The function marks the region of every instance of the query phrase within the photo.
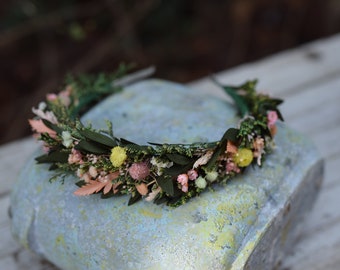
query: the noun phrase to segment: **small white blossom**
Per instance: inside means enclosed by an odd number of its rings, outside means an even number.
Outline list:
[[[218,176],[218,172],[214,171],[212,171],[207,173],[206,174],[206,179],[211,182],[215,181],[216,180]]]
[[[62,134],[62,143],[65,147],[69,148],[72,145],[73,141],[71,133],[68,131],[63,131]]]
[[[41,104],[40,102],[38,109],[37,109],[33,107],[32,110],[33,113],[42,119],[48,120],[50,122],[57,125],[58,121],[56,117],[52,111],[48,111],[44,112],[45,106],[44,108],[44,102],[42,102]],[[42,109],[43,107],[44,109]]]
[[[41,110],[42,111],[46,109],[47,105],[46,103],[42,101],[43,102],[40,102],[38,106],[38,110]]]
[[[93,179],[94,178],[97,177],[98,173],[96,168],[94,166],[90,166],[89,169],[89,173]]]
[[[145,201],[149,202],[153,201],[158,194],[161,190],[161,189],[159,186],[158,188],[151,191],[145,199]]]
[[[207,184],[206,180],[202,177],[200,177],[202,176],[198,177],[195,181],[196,186],[201,189],[205,189],[207,185]]]

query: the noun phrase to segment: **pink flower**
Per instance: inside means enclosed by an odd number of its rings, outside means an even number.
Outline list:
[[[148,166],[147,162],[138,162],[140,163],[135,163],[130,166],[129,170],[128,170],[131,177],[136,180],[141,180],[146,178],[150,174],[150,170]]]
[[[177,181],[177,182],[181,184],[182,185],[187,184],[188,182],[189,177],[188,176],[187,174],[180,174],[179,176],[178,174]]]
[[[239,173],[240,171],[239,167],[232,161],[229,158],[227,161],[226,167],[226,171],[228,175],[230,172],[234,172]]]
[[[58,96],[63,105],[65,105],[67,107],[70,105],[71,101],[70,96],[72,89],[72,87],[71,86],[67,86],[65,90],[61,91]]]
[[[46,95],[46,99],[49,101],[55,101],[56,100],[58,96],[57,95],[53,93],[50,93]]]
[[[179,176],[178,174],[177,181],[177,182],[181,184],[182,187],[181,188],[183,192],[188,192],[188,180],[189,178],[187,174],[180,174]]]
[[[186,193],[188,192],[188,184],[184,185],[183,185],[181,190]]]
[[[73,149],[71,150],[71,154],[69,154],[68,161],[69,164],[81,164],[83,163],[82,156],[81,152],[77,150]]]
[[[270,127],[274,126],[277,120],[278,120],[278,116],[276,111],[268,111],[267,113],[268,123],[268,127]]]
[[[57,133],[53,130],[49,128],[45,125],[41,119],[38,120],[34,119],[28,119],[29,123],[33,131],[34,131],[41,134],[42,133],[48,133],[52,138],[56,138]]]
[[[198,174],[196,170],[192,169],[187,172],[187,173],[189,180],[195,180],[198,176]]]
[[[72,91],[72,87],[71,86],[67,86],[64,90],[59,93],[58,95],[53,93],[50,93],[46,95],[46,99],[51,102],[55,102],[58,98],[62,104],[67,107],[70,105],[71,101],[70,96]]]

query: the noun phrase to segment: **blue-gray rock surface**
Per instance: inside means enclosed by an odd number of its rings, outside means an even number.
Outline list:
[[[20,243],[63,269],[207,269],[273,269],[291,247],[302,226],[302,218],[312,205],[321,183],[323,163],[313,144],[305,137],[284,125],[279,124],[275,151],[267,157],[263,167],[248,168],[244,174],[233,179],[226,185],[216,185],[213,192],[206,192],[177,208],[171,208],[142,201],[127,207],[128,196],[122,196],[104,200],[98,195],[83,197],[74,196],[76,177],[68,177],[62,185],[60,181],[48,182],[53,173],[48,170],[48,166],[36,164],[33,156],[27,163],[13,189],[11,197],[12,233]],[[236,112],[232,106],[212,96],[198,94],[193,90],[180,85],[159,80],[147,80],[128,87],[121,93],[107,99],[95,107],[82,118],[84,122],[91,121],[96,128],[105,127],[105,119],[112,121],[115,135],[139,143],[153,142],[182,143],[219,140],[227,128],[237,125]]]

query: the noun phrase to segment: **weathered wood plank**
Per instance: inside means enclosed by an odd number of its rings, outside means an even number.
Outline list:
[[[339,227],[340,219],[321,227],[317,230],[314,230],[312,233],[303,235],[300,242],[294,247],[292,256],[287,257],[285,263],[284,261],[283,269],[297,270],[304,269],[311,269],[315,270],[328,269],[339,269],[340,257],[339,258],[340,246],[340,232]],[[308,218],[304,224],[308,224],[309,219]]]
[[[246,79],[260,78],[259,86],[264,89],[268,89],[275,95],[279,94],[284,98],[292,92],[293,93],[298,89],[307,89],[319,82],[326,81],[330,78],[340,75],[339,54],[340,35],[336,35],[329,38],[314,42],[298,48],[286,51],[253,63],[248,63],[220,73],[216,77],[222,82],[232,84],[242,83]],[[203,89],[208,88],[211,83],[209,79],[204,78],[193,83],[192,86],[198,89]],[[319,57],[310,57],[311,53]]]
[[[330,157],[326,159],[325,174],[325,180],[323,184],[323,188],[324,190],[331,189],[336,186],[340,184],[339,178],[340,178],[338,170],[339,170],[340,158],[340,153],[337,154],[339,155],[334,156],[330,156]]]
[[[287,257],[283,264],[282,269],[337,269],[340,262],[339,256],[340,248],[340,214],[338,210],[340,203],[339,193],[340,189],[338,171],[340,160],[340,146],[338,142],[340,137],[339,98],[340,79],[337,77],[340,73],[340,56],[338,52],[340,45],[340,34],[330,38],[309,44],[300,48],[281,53],[254,63],[247,64],[218,74],[218,78],[221,82],[238,84],[246,79],[260,78],[260,88],[267,89],[274,95],[286,99],[282,109],[288,124],[298,130],[307,133],[315,142],[326,159],[325,181],[319,197],[312,212],[305,220],[305,231],[300,240],[295,247],[291,256]],[[46,262],[42,262],[35,256],[26,251],[21,250],[18,245],[10,236],[7,212],[9,192],[16,174],[37,146],[30,137],[29,139],[2,146],[0,152],[2,176],[0,180],[0,269],[53,269]],[[208,78],[190,84],[199,91],[208,92],[222,96],[223,94]],[[310,57],[311,54],[318,57]]]
[[[9,256],[5,257],[0,257],[0,269],[13,270],[18,270],[18,266],[17,263],[12,256]]]

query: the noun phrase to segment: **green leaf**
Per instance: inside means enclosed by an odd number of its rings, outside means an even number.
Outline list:
[[[54,151],[47,154],[43,155],[36,158],[34,159],[39,163],[67,163],[68,161],[68,159],[69,153],[66,152]]]
[[[42,119],[43,122],[45,126],[53,130],[58,134],[61,134],[63,130],[64,129],[62,129],[55,124],[54,124],[49,121],[45,119]]]
[[[101,199],[106,199],[111,198],[117,195],[115,194],[111,191],[105,194],[103,193],[101,193]]]
[[[248,114],[249,110],[246,100],[241,95],[237,94],[236,90],[240,89],[245,86],[247,87],[250,82],[248,82],[243,85],[238,87],[234,86],[224,85],[220,84],[216,79],[212,78],[213,81],[225,91],[225,93],[229,95],[233,100],[238,109],[240,116],[243,117],[247,114]]]
[[[160,186],[162,190],[171,196],[174,196],[174,184],[171,176],[167,175],[161,175],[157,180],[158,185]]]
[[[123,138],[118,139],[120,140],[120,144],[123,146],[128,145],[138,145],[135,143],[130,141]]]
[[[237,137],[239,133],[239,130],[235,128],[229,128],[223,135],[218,146],[216,147],[212,156],[206,165],[204,167],[208,170],[206,171],[211,171],[215,169],[214,167],[219,156],[221,155],[222,151],[225,151],[227,145],[227,141],[229,140],[233,142],[235,142],[237,141]]]
[[[249,110],[246,100],[243,97],[236,93],[236,88],[231,87],[227,86],[222,86],[222,87],[227,94],[234,100],[235,104],[236,105],[241,117],[243,117],[248,114]]]
[[[129,206],[135,203],[141,199],[142,197],[138,192],[137,193],[131,196],[129,200],[128,205]]]
[[[79,133],[86,138],[95,142],[112,148],[113,147],[117,146],[117,143],[111,138],[98,132],[86,129],[84,130],[79,130]]]
[[[155,198],[153,202],[157,205],[159,205],[167,202],[168,200],[168,198],[164,196],[159,197]]]
[[[108,149],[94,142],[92,142],[83,140],[79,142],[74,148],[77,150],[94,154],[104,154],[108,153]]]
[[[284,121],[284,119],[281,113],[278,109],[275,109],[276,113],[277,111],[278,117],[281,121]]]
[[[175,164],[169,168],[164,168],[164,174],[167,175],[172,176],[176,176],[182,173],[184,173],[191,169],[193,164],[192,163],[188,163],[190,164],[184,165]]]
[[[222,137],[221,141],[229,140],[230,141],[236,143],[238,139],[239,129],[233,128],[229,128],[224,134]]]
[[[186,165],[192,162],[193,162],[192,159],[189,158],[185,156],[178,154],[166,154],[166,157],[171,161],[177,164],[182,165]]]
[[[86,181],[82,180],[79,181],[74,184],[77,185],[79,187],[81,187],[87,184]]]

